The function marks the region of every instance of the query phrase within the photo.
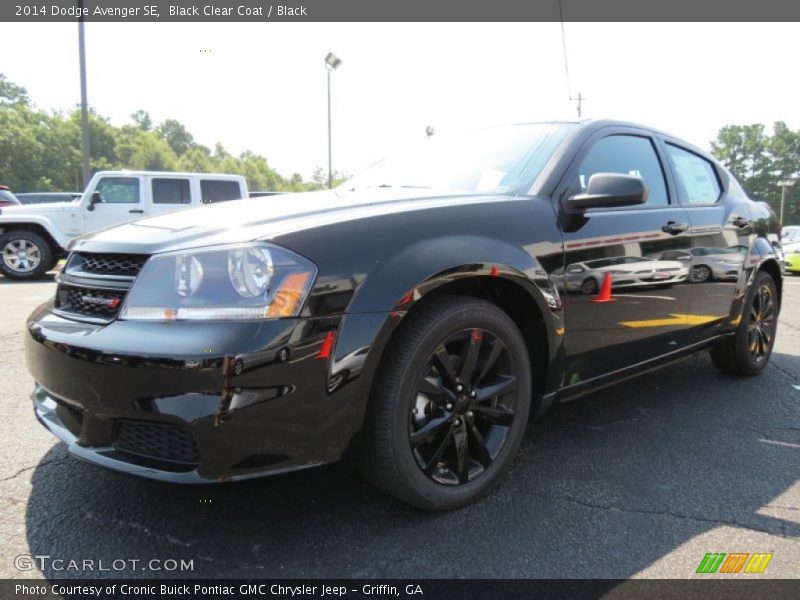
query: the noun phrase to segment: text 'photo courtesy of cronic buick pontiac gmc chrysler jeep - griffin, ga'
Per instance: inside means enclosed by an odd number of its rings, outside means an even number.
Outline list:
[[[485,494],[511,465],[529,421],[551,406],[700,351],[710,351],[714,364],[725,373],[757,375],[771,358],[781,300],[782,276],[778,220],[765,204],[752,201],[728,171],[711,156],[671,136],[640,126],[610,121],[523,124],[438,137],[386,159],[332,190],[275,197],[268,202],[235,201],[139,220],[79,238],[72,244],[53,299],[30,314],[25,335],[27,363],[36,383],[32,404],[37,418],[79,458],[115,470],[172,483],[226,482],[327,464],[353,452],[370,482],[397,498],[430,511],[458,508]]]

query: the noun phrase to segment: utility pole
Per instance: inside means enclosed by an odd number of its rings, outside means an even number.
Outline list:
[[[778,186],[781,187],[781,193],[780,214],[779,219],[780,225],[782,228],[784,221],[784,209],[786,193],[787,188],[793,186],[795,182],[792,180],[785,180],[777,183]]]
[[[80,73],[81,99],[81,136],[83,189],[85,189],[91,177],[90,166],[90,144],[88,116],[85,44],[84,19],[82,15],[79,20],[79,51]],[[83,0],[79,0],[79,7],[83,16]]]
[[[576,102],[577,114],[579,119],[581,118],[582,114],[582,103],[584,99],[579,91],[577,98],[570,97],[570,101]]]

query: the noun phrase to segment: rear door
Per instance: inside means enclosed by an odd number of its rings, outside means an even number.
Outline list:
[[[556,192],[558,198],[585,192],[590,177],[595,173],[612,172],[642,177],[648,192],[648,199],[644,205],[611,209],[591,209],[580,215],[560,215],[565,247],[563,271],[566,275],[565,305],[567,370],[565,385],[574,385],[676,350],[686,326],[686,317],[690,304],[688,269],[679,262],[660,258],[664,252],[689,250],[688,219],[685,209],[678,204],[673,185],[664,167],[664,158],[657,142],[649,132],[626,128],[606,128],[595,134],[578,153]],[[603,293],[604,282],[611,284],[611,298]]]
[[[159,214],[189,207],[192,203],[192,182],[189,176],[154,176],[148,178],[149,215]]]
[[[689,216],[692,263],[691,279],[693,291],[689,325],[691,338],[698,341],[716,333],[722,328],[730,326],[731,309],[738,290],[744,289],[743,270],[756,259],[748,255],[754,236],[749,207],[750,202],[736,182],[729,180],[727,174],[712,161],[675,140],[665,139],[662,143],[673,173],[679,197]]]

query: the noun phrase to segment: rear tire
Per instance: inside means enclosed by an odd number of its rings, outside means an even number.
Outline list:
[[[523,439],[531,404],[531,366],[526,345],[521,333],[509,316],[492,303],[472,298],[446,296],[429,300],[404,322],[388,347],[374,386],[366,421],[362,471],[375,486],[406,503],[428,510],[450,510],[469,504],[484,494],[494,485],[511,463]]]
[[[724,373],[743,375],[755,375],[761,372],[768,362],[773,350],[780,306],[775,282],[770,274],[764,271],[758,271],[743,308],[740,322],[734,335],[726,338],[711,349],[711,358],[715,365]]]
[[[693,267],[690,274],[690,278],[693,283],[703,283],[712,280],[712,273],[709,267],[702,265],[698,265],[700,266]]]
[[[585,295],[591,295],[596,294],[599,288],[598,283],[596,279],[591,277],[584,280],[581,285],[581,292]]]
[[[0,272],[9,279],[22,280],[31,280],[40,278],[54,266],[55,260],[54,252],[48,242],[40,235],[34,232],[23,230],[12,230],[0,236]]]

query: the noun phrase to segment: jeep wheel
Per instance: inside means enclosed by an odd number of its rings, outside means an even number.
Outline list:
[[[47,241],[37,233],[21,230],[14,230],[6,233],[0,237],[0,272],[5,276],[11,279],[26,280],[37,279],[51,269],[55,262],[53,252]]]

